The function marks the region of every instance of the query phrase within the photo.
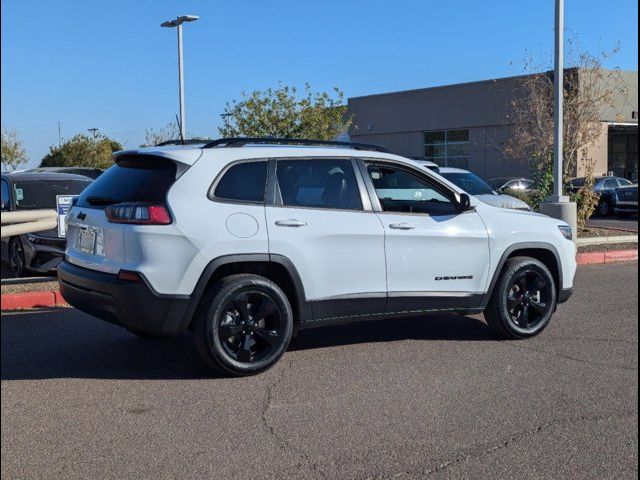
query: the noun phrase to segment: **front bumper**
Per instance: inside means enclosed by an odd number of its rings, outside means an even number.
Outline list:
[[[190,296],[178,296],[162,295],[155,292],[141,276],[141,281],[131,281],[121,280],[115,275],[91,270],[74,265],[63,260],[58,266],[58,278],[61,294],[69,304],[84,312],[104,320],[138,332],[156,335],[173,335],[185,329],[189,323],[185,317],[190,303]]]

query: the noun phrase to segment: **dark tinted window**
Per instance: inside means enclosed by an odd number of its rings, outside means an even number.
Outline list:
[[[368,165],[368,171],[383,210],[389,212],[422,213],[438,216],[456,214],[456,209],[449,197],[451,195],[442,188],[431,183],[424,179],[399,168],[390,166]]]
[[[277,178],[283,205],[290,206],[352,210],[362,210],[362,205],[358,187],[350,160],[280,160],[277,164]]]
[[[110,204],[126,202],[164,202],[169,189],[175,180],[176,174],[176,165],[171,161],[157,157],[145,157],[141,156],[120,160],[106,171],[87,188],[79,198],[77,205],[83,207],[103,207]]]
[[[213,194],[216,198],[241,201],[256,202],[264,203],[267,173],[267,161],[261,161],[259,162],[248,162],[235,165],[228,169],[218,183]]]
[[[86,181],[80,180],[44,180],[14,181],[14,196],[16,204],[16,209],[56,209],[56,195],[78,195],[89,186],[92,180],[88,179]]]
[[[8,210],[10,206],[10,202],[9,189],[8,182],[5,180],[1,180],[1,209],[4,210]]]

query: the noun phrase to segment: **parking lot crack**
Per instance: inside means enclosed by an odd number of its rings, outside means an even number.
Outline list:
[[[417,477],[426,478],[444,471],[462,462],[478,459],[493,454],[521,441],[539,434],[554,427],[568,425],[580,422],[591,422],[604,421],[612,419],[622,419],[637,416],[638,410],[629,410],[600,415],[582,415],[574,417],[562,419],[556,419],[513,434],[495,443],[487,443],[474,445],[457,453],[447,460],[440,461],[434,465],[426,469],[404,471],[372,478],[396,478],[408,477],[415,478]]]
[[[263,424],[269,436],[274,439],[277,446],[285,453],[293,454],[298,457],[300,467],[304,466],[311,469],[323,478],[327,478],[325,474],[320,468],[319,463],[312,458],[305,452],[297,448],[293,445],[289,441],[278,434],[275,424],[270,417],[269,413],[272,408],[276,389],[284,382],[293,364],[293,360],[290,360],[284,368],[282,368],[280,374],[277,379],[267,386],[265,396],[261,418]]]
[[[504,342],[509,346],[517,349],[540,353],[567,360],[596,366],[606,367],[629,371],[638,371],[637,367],[595,361],[583,359],[569,355],[560,353],[521,345],[517,345],[512,342]]]

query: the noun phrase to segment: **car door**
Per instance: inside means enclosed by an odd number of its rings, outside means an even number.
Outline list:
[[[352,159],[310,159],[286,158],[273,161],[273,201],[268,203],[266,210],[270,254],[284,256],[293,263],[303,283],[307,300],[311,303],[315,319],[343,317],[359,314],[384,313],[386,304],[386,269],[384,255],[384,230],[378,216],[373,212],[361,177]]]
[[[461,212],[457,209],[455,193],[442,183],[410,167],[392,163],[373,161],[363,163],[361,167],[373,199],[373,207],[377,210],[385,231],[385,249],[387,270],[388,312],[475,307],[486,287],[489,265],[489,252],[488,231],[476,210]]]

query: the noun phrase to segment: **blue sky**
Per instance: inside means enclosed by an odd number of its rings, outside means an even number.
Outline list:
[[[202,19],[185,27],[185,51],[187,126],[190,134],[216,136],[225,103],[240,96],[241,92],[267,88],[280,82],[300,86],[309,81],[317,91],[339,86],[347,97],[522,74],[522,58],[529,54],[542,64],[553,60],[553,0],[430,1],[426,0],[327,0],[314,2],[295,0],[121,1],[80,1],[2,0],[1,114],[3,127],[17,129],[34,166],[58,139],[58,120],[65,138],[94,127],[133,148],[143,141],[145,128],[161,127],[174,120],[177,109],[176,31],[158,27],[161,22],[180,14],[199,14]],[[607,66],[638,70],[637,0],[566,0],[566,34],[578,39],[582,48],[596,53],[620,42],[621,51]]]

